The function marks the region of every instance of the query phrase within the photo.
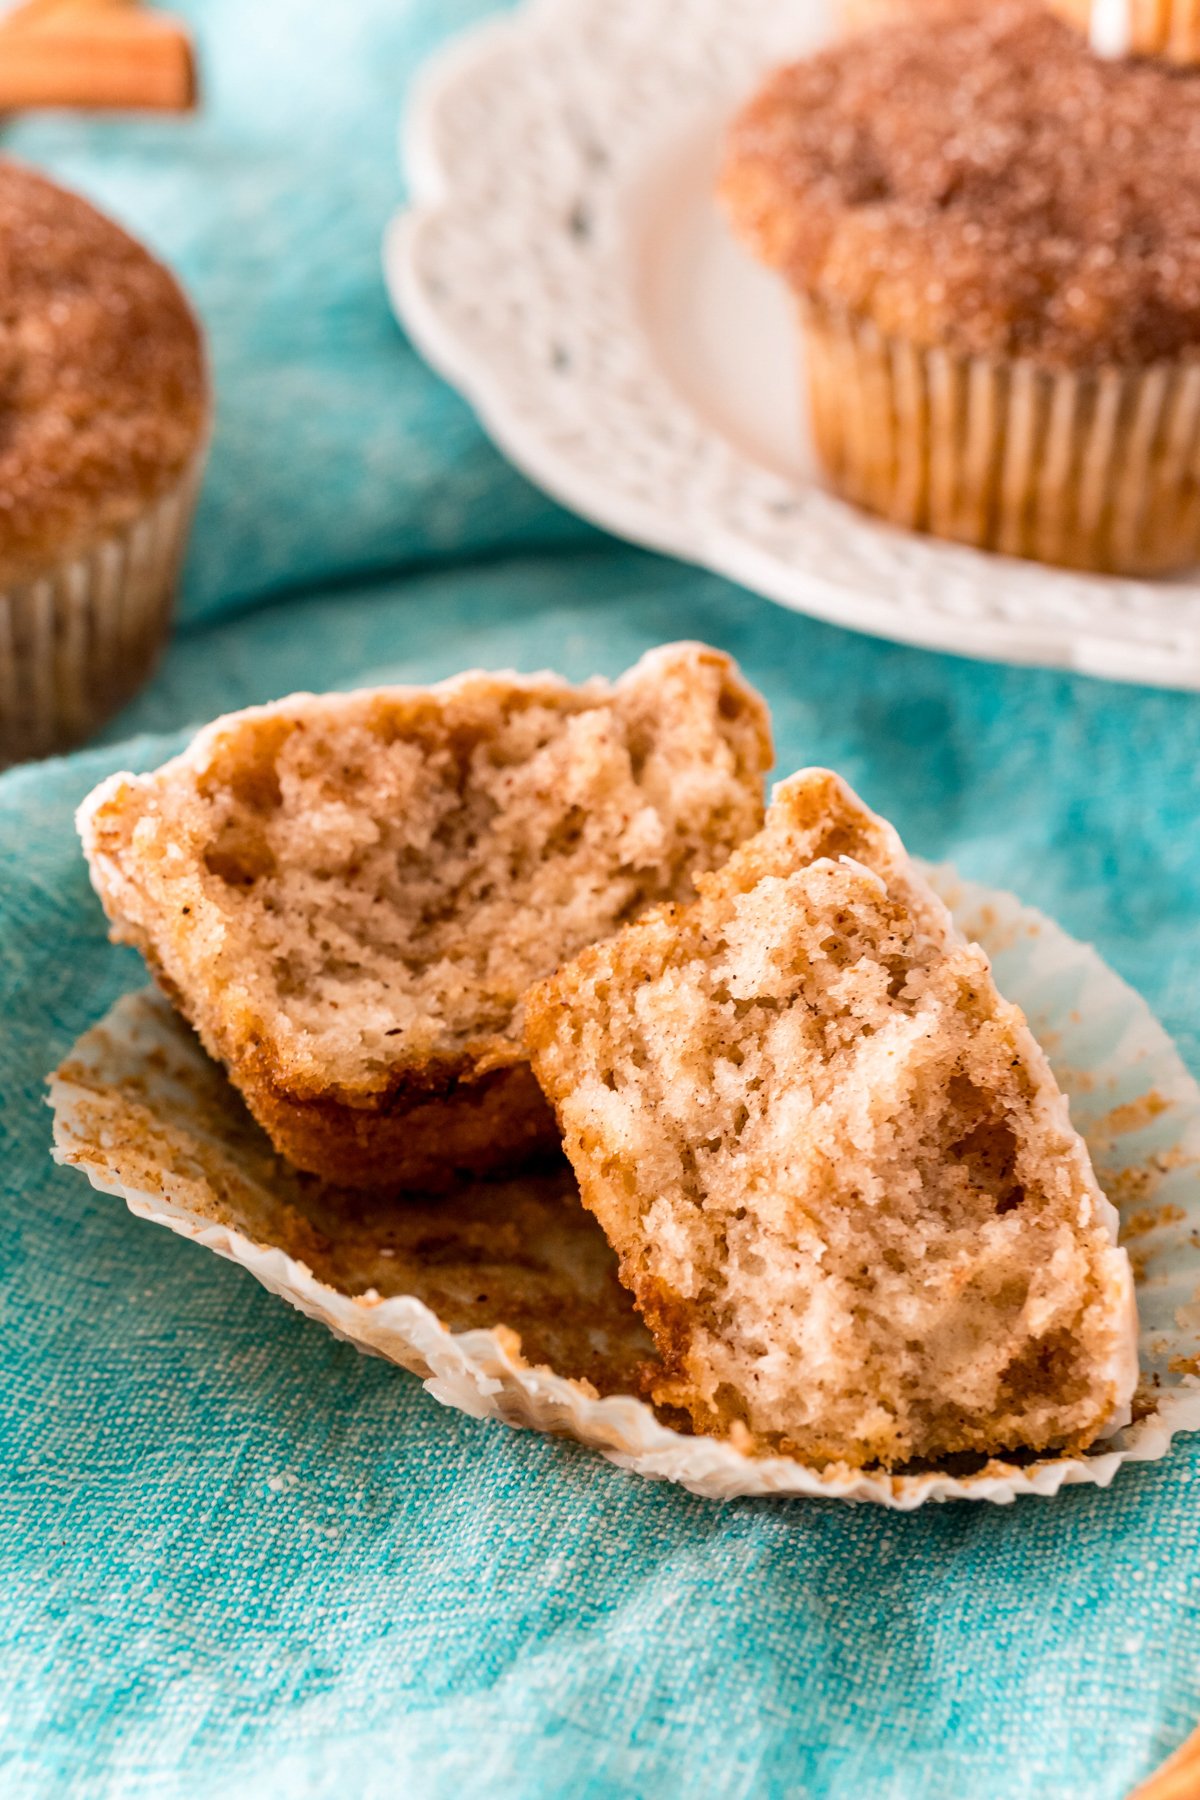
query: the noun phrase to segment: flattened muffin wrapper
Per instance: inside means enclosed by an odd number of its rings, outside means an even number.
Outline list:
[[[348,1341],[417,1373],[434,1398],[465,1413],[576,1439],[640,1475],[673,1481],[707,1498],[813,1496],[874,1502],[902,1510],[953,1497],[1002,1503],[1080,1483],[1108,1486],[1123,1463],[1159,1459],[1176,1432],[1200,1427],[1200,1090],[1144,1002],[1093,951],[1011,896],[959,881],[950,870],[930,872],[962,931],[988,950],[1001,992],[1022,1006],[1063,1087],[1132,1256],[1140,1317],[1138,1393],[1131,1422],[1085,1455],[1041,1458],[1024,1466],[996,1459],[978,1470],[887,1474],[837,1467],[814,1470],[787,1458],[751,1458],[726,1441],[682,1435],[619,1384],[644,1352],[644,1336],[615,1280],[607,1303],[594,1258],[611,1254],[581,1208],[568,1203],[566,1234],[528,1232],[512,1265],[526,1268],[533,1239],[559,1246],[547,1250],[540,1313],[580,1319],[575,1343],[544,1338],[542,1353],[575,1367],[566,1373],[535,1360],[536,1309],[525,1318],[527,1359],[505,1313],[503,1250],[484,1276],[477,1237],[463,1247],[470,1287],[448,1301],[445,1270],[453,1260],[454,1201],[440,1203],[435,1270],[418,1267],[413,1292],[379,1292],[379,1273],[397,1253],[375,1238],[364,1250],[361,1221],[339,1244],[336,1207],[307,1251],[292,1202],[270,1178],[271,1157],[233,1092],[162,998],[149,992],[127,996],[81,1040],[51,1081],[56,1160],[83,1168],[95,1187],[123,1197],[132,1211],[239,1263],[271,1290]],[[593,1352],[604,1393],[574,1372]],[[494,1313],[471,1311],[493,1287]],[[528,1277],[524,1285],[512,1306],[528,1304]]]
[[[137,691],[150,673],[167,634],[181,564],[205,460],[206,444],[171,488],[123,528],[36,578],[0,590],[0,766],[61,751],[84,740]]]
[[[927,348],[883,333],[869,320],[807,300],[800,303],[809,411],[815,448],[834,489],[848,499],[905,527],[1008,555],[1089,570],[1150,575],[1181,567],[1200,557],[1200,357],[1130,368],[1053,370],[1023,359],[1001,361]]]

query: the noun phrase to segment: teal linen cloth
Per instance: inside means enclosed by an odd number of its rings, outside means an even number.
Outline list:
[[[54,169],[128,221],[180,268],[210,329],[220,399],[218,430],[176,639],[154,684],[88,752],[0,778],[0,1332],[0,1791],[6,1795],[801,1796],[1122,1796],[1200,1720],[1200,1441],[1096,1490],[1001,1509],[960,1504],[904,1517],[829,1503],[709,1503],[619,1472],[584,1450],[445,1411],[410,1376],[357,1355],[215,1258],[141,1222],[50,1161],[42,1078],[78,1034],[143,973],[133,953],[109,947],[71,827],[74,805],[111,768],[152,766],[212,713],[302,687],[435,678],[472,664],[615,673],[655,641],[695,635],[732,650],[774,707],[781,772],[813,760],[838,766],[920,851],[1020,893],[1090,940],[1146,995],[1200,1071],[1200,698],[971,663],[873,642],[795,617],[719,580],[612,543],[544,501],[493,453],[461,403],[427,372],[389,316],[379,273],[379,235],[399,192],[393,144],[403,90],[422,54],[483,6],[437,0],[361,0],[353,7],[211,0],[192,10],[204,57],[207,109],[197,122],[26,121],[5,130],[6,149]]]

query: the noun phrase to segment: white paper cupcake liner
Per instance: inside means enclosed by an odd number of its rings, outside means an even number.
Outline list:
[[[486,1328],[451,1331],[421,1298],[319,1279],[297,1249],[296,1212],[270,1180],[272,1161],[236,1097],[164,1000],[149,991],[126,997],[82,1039],[51,1081],[56,1161],[82,1167],[95,1187],[123,1197],[132,1211],[243,1265],[265,1286],[348,1341],[418,1373],[433,1397],[468,1414],[573,1437],[640,1475],[671,1480],[706,1498],[811,1496],[868,1501],[908,1511],[930,1500],[971,1499],[1002,1503],[1080,1483],[1108,1486],[1122,1463],[1162,1458],[1175,1432],[1200,1428],[1200,1090],[1144,1002],[1095,954],[1011,896],[965,883],[944,869],[931,874],[962,930],[989,951],[1001,991],[1021,1005],[1048,1055],[1107,1192],[1117,1207],[1135,1270],[1140,1318],[1140,1384],[1133,1422],[1086,1456],[1046,1458],[1023,1467],[996,1460],[974,1473],[877,1474],[844,1468],[815,1471],[786,1458],[749,1458],[726,1442],[680,1434],[629,1393],[600,1393],[589,1383],[527,1362],[502,1315]],[[629,1333],[641,1330],[629,1313],[613,1310],[611,1327],[589,1323],[590,1340],[614,1368],[630,1361]],[[561,1254],[564,1308],[584,1291],[575,1249]],[[374,1265],[358,1251],[365,1281]]]
[[[1140,366],[1054,371],[1023,357],[1006,361],[925,348],[882,332],[868,318],[803,299],[798,311],[805,344],[805,379],[815,446],[833,486],[849,500],[908,528],[1010,555],[1076,568],[1119,573],[1162,574],[1194,562],[1200,542],[1200,363],[1195,356]]]
[[[135,692],[148,676],[166,636],[181,563],[204,462],[203,448],[177,483],[129,525],[36,579],[0,591],[0,768],[17,761],[61,751],[83,740]]]

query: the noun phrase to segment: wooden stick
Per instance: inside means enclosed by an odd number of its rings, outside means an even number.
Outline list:
[[[1200,1800],[1200,1729],[1196,1730],[1171,1757],[1130,1796],[1130,1800]]]
[[[183,111],[195,106],[197,88],[193,50],[189,34],[176,20],[118,0],[29,0],[28,4],[0,20],[0,111],[46,107]]]

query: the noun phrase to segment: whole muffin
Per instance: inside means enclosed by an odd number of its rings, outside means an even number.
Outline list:
[[[897,26],[849,41],[776,73],[735,122],[721,190],[740,235],[791,284],[799,299],[816,447],[836,488],[854,501],[910,527],[1017,555],[1091,569],[1147,574],[1179,567],[1200,555],[1200,92],[1200,82],[1163,64],[1100,61],[1076,32],[1028,0],[1000,0],[963,15]]]
[[[0,764],[57,750],[85,736],[143,681],[164,636],[207,438],[210,405],[200,329],[175,279],[132,238],[88,203],[20,165],[0,160],[0,598]]]

